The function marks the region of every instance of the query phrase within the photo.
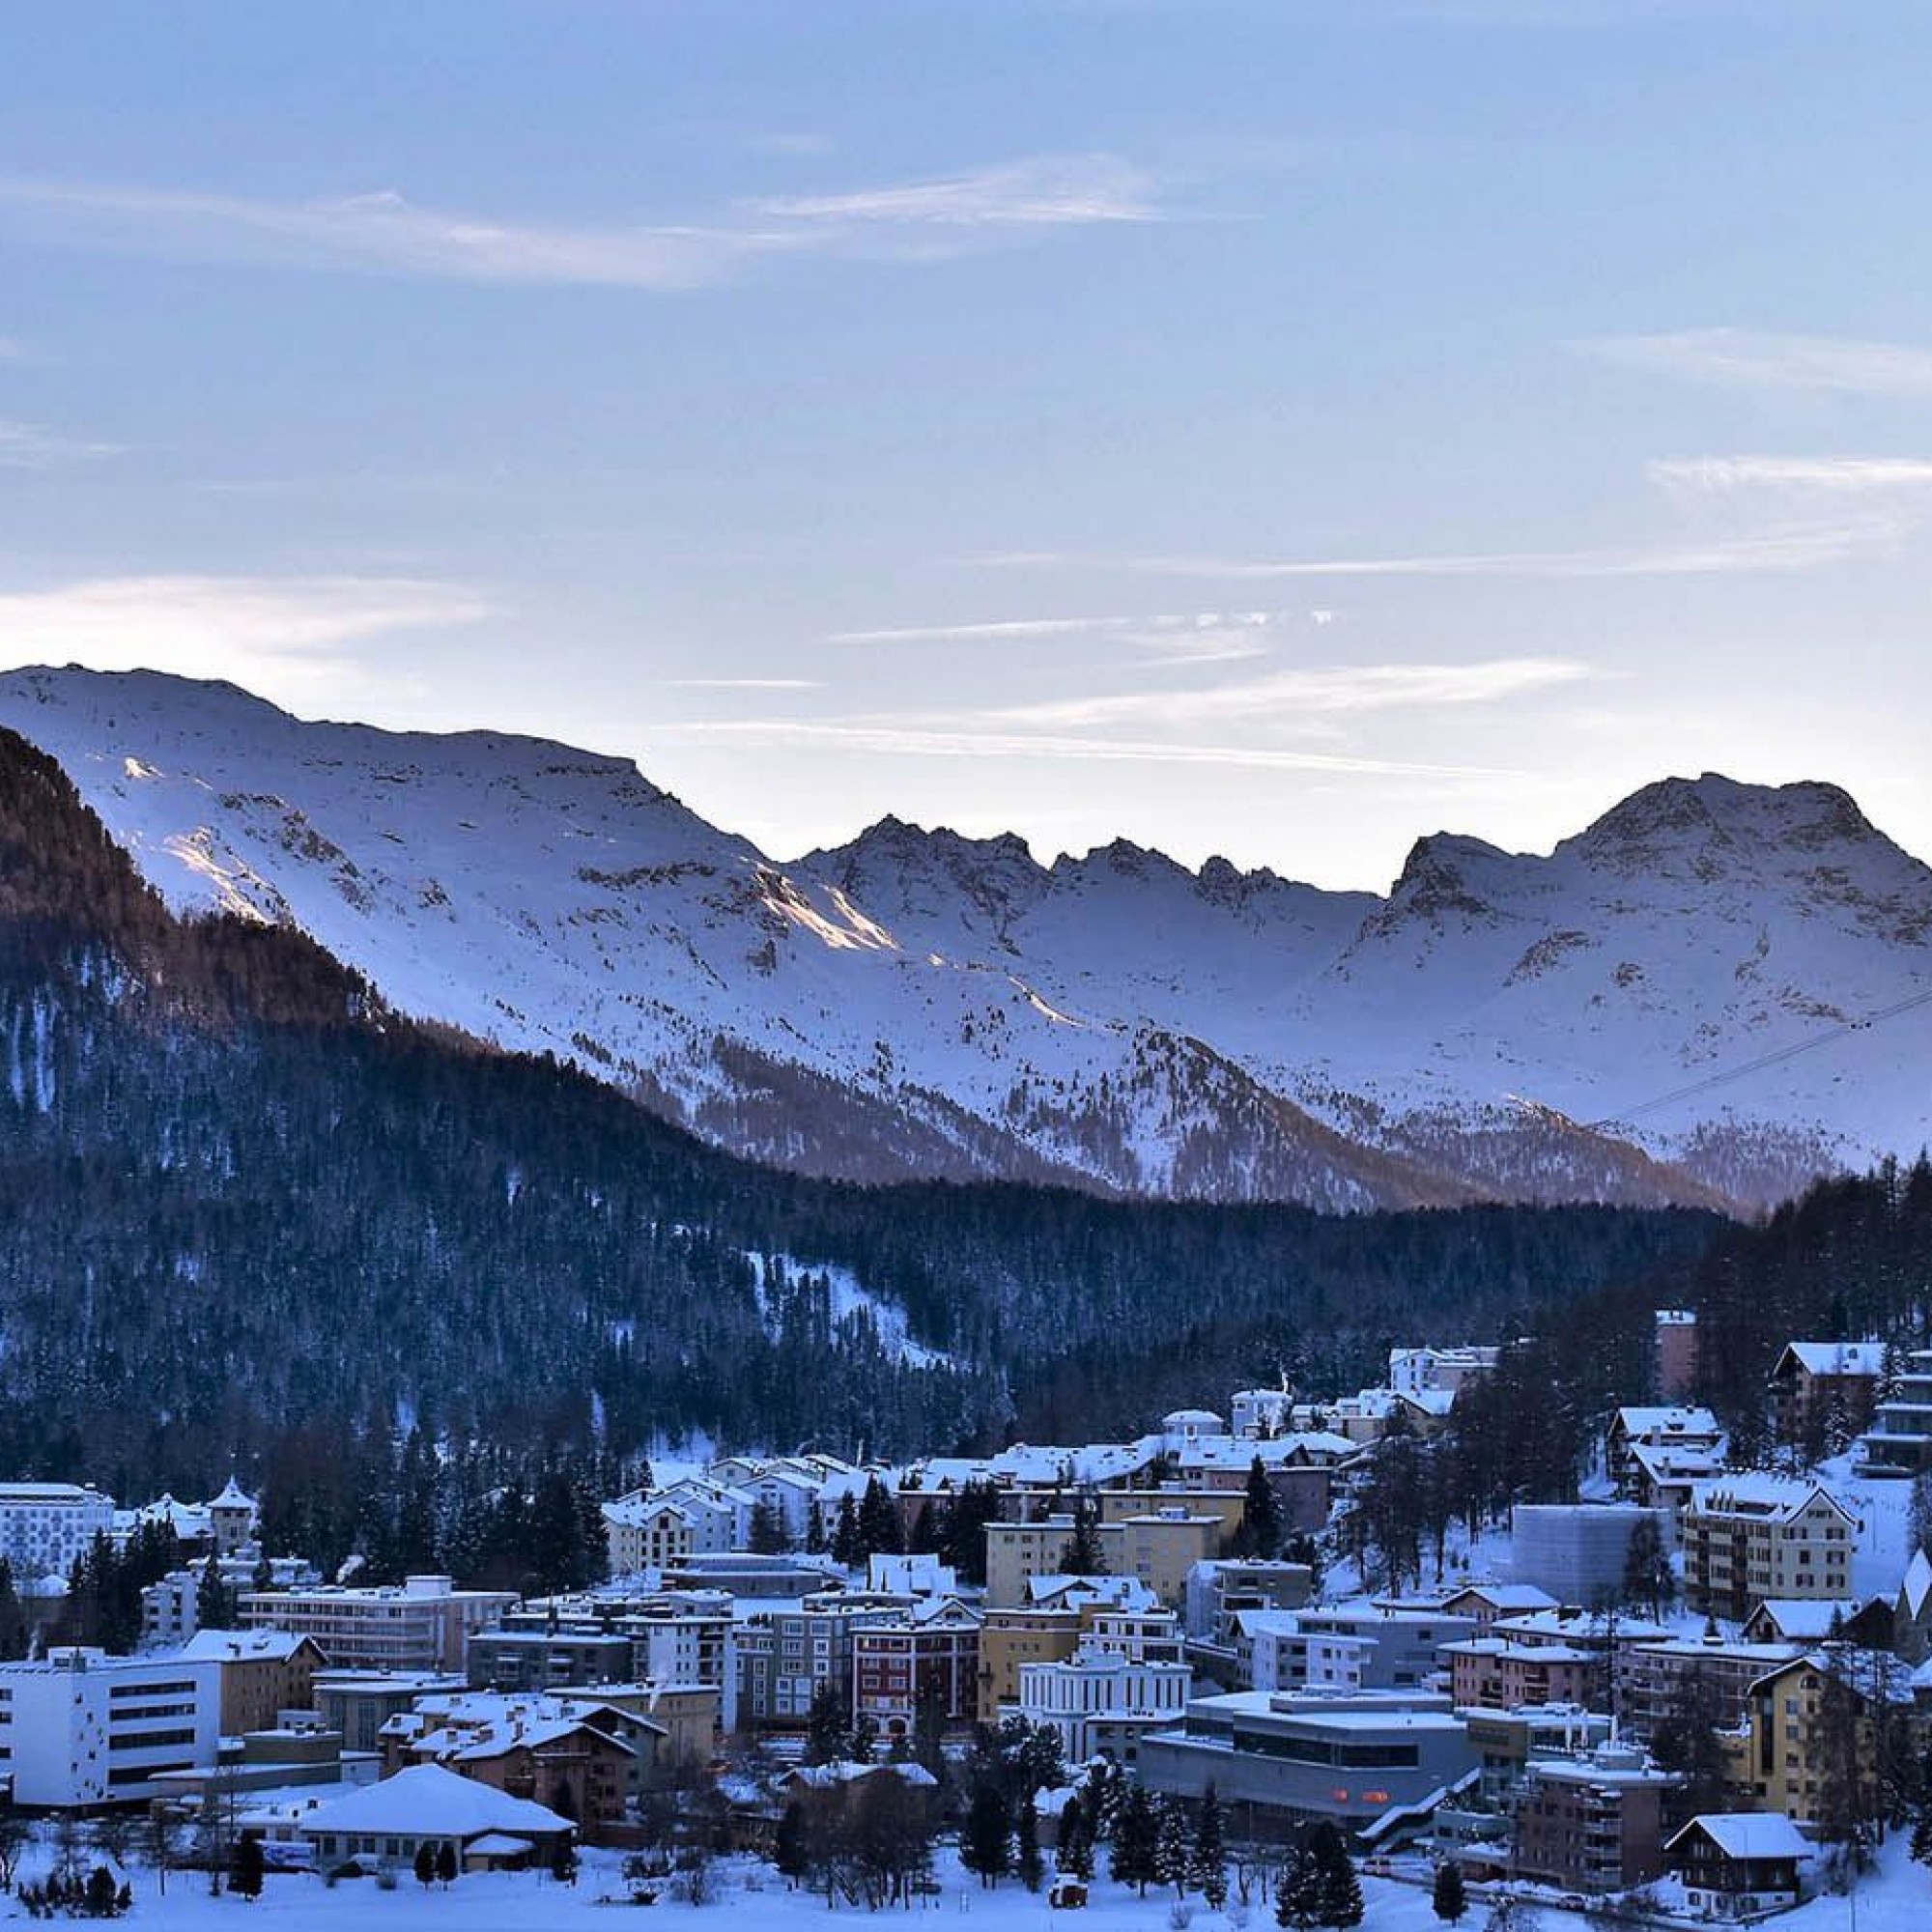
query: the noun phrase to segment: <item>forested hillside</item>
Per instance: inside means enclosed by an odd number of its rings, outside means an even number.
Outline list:
[[[0,1467],[93,1478],[128,1492],[205,1487],[235,1464],[259,1473],[307,1443],[312,1463],[420,1427],[427,1438],[620,1455],[698,1433],[727,1443],[897,1451],[1142,1426],[1173,1400],[1219,1400],[1232,1385],[1288,1371],[1316,1388],[1370,1375],[1389,1341],[1507,1334],[1705,1245],[1718,1223],[1704,1214],[1488,1208],[1381,1216],[1122,1203],[1022,1186],[870,1189],[801,1179],[732,1160],[651,1118],[609,1089],[549,1063],[492,1053],[388,1014],[359,980],[296,932],[225,919],[178,923],[135,876],[50,759],[12,737],[0,744]]]

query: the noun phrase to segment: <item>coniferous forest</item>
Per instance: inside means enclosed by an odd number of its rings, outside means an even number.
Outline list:
[[[1695,1212],[1506,1207],[1326,1218],[1302,1209],[1122,1202],[1013,1185],[857,1188],[761,1170],[703,1146],[571,1068],[497,1053],[390,1013],[368,986],[298,933],[231,920],[175,921],[42,753],[10,737],[0,752],[0,1463],[135,1492],[378,1454],[391,1465],[404,1438],[568,1461],[565,1483],[696,1435],[722,1444],[898,1452],[1137,1431],[1167,1407],[1282,1376],[1319,1392],[1377,1379],[1392,1342],[1600,1334],[1599,1359],[1639,1346],[1655,1300],[1692,1295],[1759,1343],[1823,1281],[1804,1208],[1753,1232]],[[1923,1319],[1923,1204],[1916,1291],[1844,1281],[1846,1319]],[[1796,1286],[1775,1297],[1738,1290],[1761,1258],[1778,1259]],[[1889,1285],[1913,1273],[1894,1240],[1857,1249]],[[919,1349],[909,1356],[853,1285],[899,1309]],[[1867,1183],[1840,1183],[1835,1218]]]

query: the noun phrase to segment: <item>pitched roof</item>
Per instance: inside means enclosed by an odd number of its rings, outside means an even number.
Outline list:
[[[1787,1358],[1794,1360],[1810,1375],[1877,1378],[1884,1369],[1885,1344],[1875,1340],[1859,1341],[1812,1342],[1794,1341],[1788,1344],[1773,1374],[1780,1374]]]
[[[1703,1813],[1692,1818],[1667,1840],[1663,1849],[1672,1851],[1693,1833],[1702,1833],[1729,1859],[1812,1858],[1817,1849],[1782,1812],[1747,1812],[1744,1813]]]
[[[574,1830],[570,1821],[533,1802],[513,1797],[433,1764],[413,1766],[307,1815],[299,1826],[305,1834],[355,1833],[414,1837],[444,1836],[467,1839],[488,1833],[550,1836]]]

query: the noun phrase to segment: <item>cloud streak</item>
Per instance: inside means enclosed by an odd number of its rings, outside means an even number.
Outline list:
[[[972,728],[946,728],[880,721],[826,721],[752,720],[696,722],[666,727],[678,735],[717,741],[944,758],[1009,758],[1290,770],[1344,775],[1491,781],[1523,776],[1506,768],[1427,763],[1239,744],[1197,744]]]
[[[1158,219],[1151,179],[1114,156],[1028,157],[943,178],[819,196],[747,200],[697,223],[562,224],[524,221],[421,206],[393,191],[293,202],[138,185],[0,178],[0,221],[41,239],[180,260],[514,286],[589,286],[671,294],[714,286],[765,260],[807,255],[884,255],[904,259],[940,259],[1035,233]]]
[[[348,668],[352,647],[394,634],[448,629],[480,621],[497,608],[491,596],[468,586],[430,580],[331,576],[287,578],[156,575],[80,581],[47,588],[0,592],[0,657],[11,663],[79,663],[102,670],[152,668],[312,694],[334,687]],[[361,692],[364,672],[357,664],[355,690]]]
[[[9,419],[0,419],[0,469],[43,469],[72,462],[84,462],[120,453],[121,445],[72,438],[39,425]]]
[[[1897,518],[1868,514],[1855,518],[1804,524],[1700,543],[1563,551],[1468,553],[1373,557],[1246,559],[1178,554],[1114,555],[1040,551],[988,552],[966,560],[988,567],[1113,569],[1132,574],[1241,582],[1379,578],[1515,578],[1578,580],[1715,575],[1806,570],[1871,556],[1895,547],[1904,529]]]
[[[1932,398],[1932,350],[1882,341],[1758,331],[1729,327],[1710,327],[1672,332],[1587,338],[1574,345],[1578,352],[1601,361],[1680,381],[1732,387],[1833,392],[1904,398]]]
[[[1003,722],[1053,728],[1167,723],[1174,725],[1264,724],[1338,719],[1398,709],[1456,707],[1493,703],[1598,678],[1603,674],[1590,665],[1562,659],[1510,658],[1464,664],[1388,664],[1294,668],[1204,689],[1114,694],[1007,708],[990,714]]]
[[[1894,495],[1932,488],[1932,460],[1910,458],[1811,458],[1755,455],[1659,460],[1647,466],[1650,478],[1666,489],[1695,495],[1729,496],[1762,490],[1844,496]]]

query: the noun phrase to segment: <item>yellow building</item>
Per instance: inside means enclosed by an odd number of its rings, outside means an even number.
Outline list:
[[[1067,1661],[1075,1654],[1081,1632],[1081,1616],[1071,1609],[989,1608],[980,1633],[978,1719],[990,1725],[997,1722],[1000,1704],[1016,1704],[1020,1687],[1018,1672],[1022,1663]]]

